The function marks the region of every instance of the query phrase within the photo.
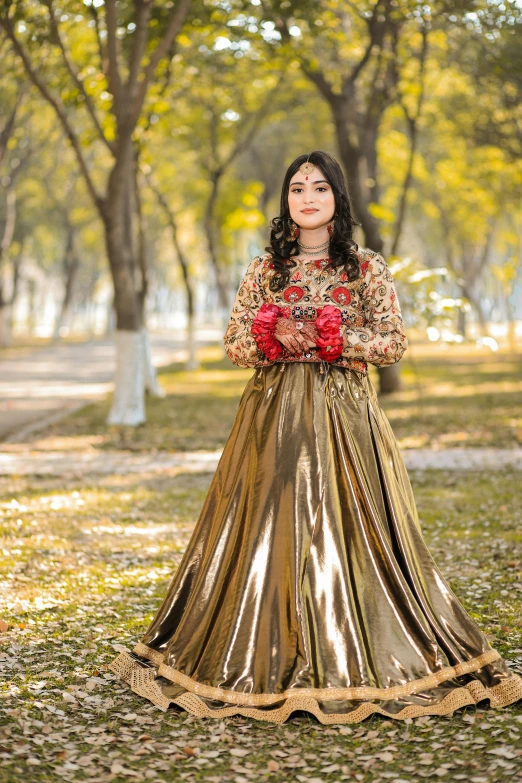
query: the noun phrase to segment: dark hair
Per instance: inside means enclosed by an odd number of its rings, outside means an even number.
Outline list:
[[[289,220],[290,216],[288,201],[290,181],[299,168],[307,159],[319,168],[332,188],[335,200],[335,216],[334,229],[330,240],[328,256],[330,260],[328,267],[336,269],[343,266],[350,281],[360,277],[360,260],[357,254],[358,246],[352,237],[353,227],[359,224],[354,214],[346,180],[339,164],[328,152],[317,150],[308,155],[304,154],[296,158],[287,169],[282,185],[280,201],[280,214],[271,220],[270,245],[265,248],[271,255],[275,272],[270,282],[270,289],[275,292],[284,287],[288,282],[290,275],[290,269],[296,267],[296,262],[291,257],[299,254],[298,240],[290,241],[285,238],[290,232]]]

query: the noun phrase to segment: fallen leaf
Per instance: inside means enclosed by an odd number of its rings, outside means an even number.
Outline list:
[[[133,770],[125,767],[118,762],[113,762],[110,770],[112,774],[117,775],[131,776],[135,777],[139,777],[139,774]]]

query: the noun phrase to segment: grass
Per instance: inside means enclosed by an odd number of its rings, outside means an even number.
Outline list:
[[[95,479],[0,478],[1,582],[4,623],[8,625],[0,649],[0,666],[4,675],[0,713],[0,782],[51,783],[58,781],[179,781],[221,783],[252,781],[309,783],[345,781],[415,783],[428,779],[477,783],[522,780],[522,703],[499,710],[467,706],[447,718],[427,717],[400,722],[374,715],[359,725],[323,727],[306,713],[296,713],[283,727],[236,716],[220,721],[160,711],[122,685],[106,668],[120,649],[133,647],[151,619],[187,543],[210,483],[211,474],[185,473],[179,468],[166,475],[110,475]],[[508,471],[500,473],[427,471],[410,473],[426,543],[462,603],[516,672],[522,673],[522,533],[518,474]]]
[[[380,402],[390,421],[401,448],[424,447],[484,446],[509,448],[522,445],[522,355],[492,354],[455,346],[446,350],[412,345],[400,363],[404,389],[391,395],[382,395]],[[107,427],[105,423],[110,404],[109,400],[87,406],[39,435],[34,447],[75,449],[87,446],[109,449],[183,451],[192,450],[214,450],[222,447],[233,424],[241,394],[252,373],[251,369],[238,368],[222,355],[220,346],[200,350],[201,370],[186,373],[181,364],[174,364],[160,371],[160,381],[167,393],[165,399],[148,399],[147,404],[147,424],[138,428]],[[371,379],[378,388],[377,368],[370,366]]]
[[[31,354],[36,349],[51,347],[59,342],[59,344],[81,344],[96,339],[100,339],[100,335],[85,333],[80,334],[71,334],[61,337],[57,342],[51,337],[39,337],[35,335],[22,335],[13,337],[11,344],[7,346],[0,346],[0,360],[18,357]]]

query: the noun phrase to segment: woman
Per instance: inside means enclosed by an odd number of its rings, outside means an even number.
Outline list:
[[[273,220],[268,254],[252,259],[239,288],[224,341],[228,357],[239,366],[256,368],[240,400],[238,412],[188,547],[157,615],[132,653],[122,653],[110,666],[137,692],[165,710],[172,704],[197,716],[222,717],[239,714],[266,721],[284,722],[295,709],[309,711],[322,723],[353,723],[375,713],[398,719],[431,714],[443,715],[486,698],[492,707],[502,707],[522,698],[522,678],[512,672],[463,608],[438,569],[424,542],[408,476],[393,434],[368,375],[368,363],[383,366],[398,362],[408,346],[393,278],[383,256],[357,247],[351,236],[355,223],[341,166],[328,154],[318,151],[293,161],[283,181],[280,216]]]

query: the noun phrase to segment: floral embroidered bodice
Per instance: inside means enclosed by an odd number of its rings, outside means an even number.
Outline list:
[[[226,352],[231,361],[242,367],[259,367],[281,362],[317,362],[326,357],[331,357],[331,364],[354,369],[365,374],[368,370],[367,364],[389,365],[399,361],[408,345],[393,277],[385,260],[381,255],[359,247],[361,277],[349,282],[346,272],[327,268],[328,259],[297,261],[291,272],[288,284],[278,292],[270,291],[269,284],[273,270],[270,253],[256,257],[250,262],[236,295],[229,323],[223,338]],[[310,348],[300,354],[293,355],[272,336],[277,317],[293,318],[298,329],[307,321],[315,322],[326,348]]]

